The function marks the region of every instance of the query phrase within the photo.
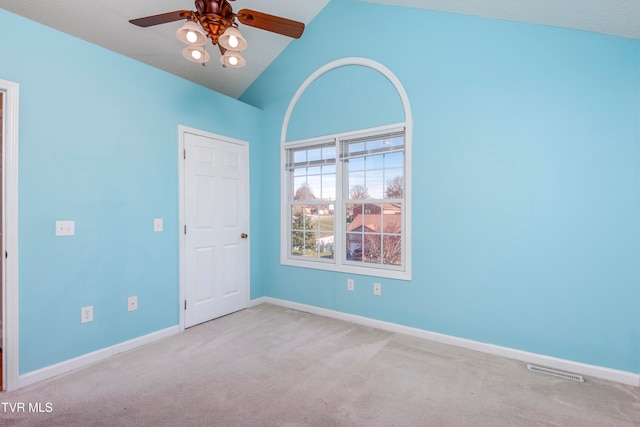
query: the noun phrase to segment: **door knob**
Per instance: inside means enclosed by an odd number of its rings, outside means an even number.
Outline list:
[[[241,236],[242,239],[246,239],[248,236],[248,234],[244,233],[242,233]]]

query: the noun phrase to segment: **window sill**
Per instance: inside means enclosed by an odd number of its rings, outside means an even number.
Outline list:
[[[412,280],[410,271],[395,269],[388,269],[376,267],[367,267],[350,264],[343,264],[335,262],[318,260],[314,261],[295,259],[285,257],[281,259],[281,265],[296,267],[330,271],[341,273],[361,275],[375,277],[385,278],[408,281]]]

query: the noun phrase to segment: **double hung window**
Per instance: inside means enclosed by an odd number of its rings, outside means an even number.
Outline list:
[[[410,174],[404,126],[393,126],[286,143],[283,152],[283,222],[282,260],[284,264],[386,277],[409,278],[409,224],[407,210],[409,196],[407,178]]]
[[[291,191],[289,195],[290,203],[288,207],[290,222],[289,240],[290,256],[295,257],[326,259],[333,259],[335,251],[335,213],[336,191],[336,147],[334,142],[313,144],[287,150],[288,163],[286,167],[289,174]]]

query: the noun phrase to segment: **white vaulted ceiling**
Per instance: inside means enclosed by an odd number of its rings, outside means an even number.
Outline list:
[[[432,10],[493,18],[596,32],[629,38],[640,39],[640,0],[635,0],[358,0],[365,2]]]
[[[247,88],[293,39],[242,25],[240,28],[250,47],[243,53],[248,65],[240,69],[224,69],[219,65],[217,48],[209,47],[212,59],[205,68],[184,59],[181,54],[183,46],[175,37],[175,32],[183,22],[170,23],[141,29],[129,23],[130,19],[183,9],[195,10],[192,0],[105,0],[101,1],[81,0],[0,0],[0,7],[35,21],[163,70],[235,98],[239,97]],[[556,26],[640,39],[640,0],[359,0],[366,2],[425,9]],[[331,0],[238,0],[230,2],[235,11],[246,8],[299,21],[308,24]],[[302,39],[294,42],[304,43],[304,33]]]
[[[219,49],[208,43],[207,50],[211,55],[211,61],[204,67],[184,59],[181,52],[185,46],[175,36],[176,31],[185,21],[180,21],[144,28],[137,27],[127,22],[131,19],[178,10],[195,10],[193,0],[42,0],[0,0],[0,7],[45,25],[176,75],[235,98],[239,97],[247,88],[293,39],[240,24],[239,28],[250,46],[242,53],[248,64],[240,69],[221,68]],[[280,0],[239,0],[230,2],[235,12],[241,9],[250,9],[302,22],[308,24],[330,0],[300,0],[296,1]]]

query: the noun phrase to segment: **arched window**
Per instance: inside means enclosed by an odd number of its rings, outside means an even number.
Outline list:
[[[411,160],[411,125],[409,104],[404,90],[393,74],[382,65],[364,58],[348,58],[328,64],[309,77],[299,89],[289,106],[282,129],[282,226],[281,259],[283,264],[403,279],[411,279]],[[343,75],[336,73],[338,80],[325,78],[323,84],[315,81],[335,70],[343,71]],[[302,99],[294,115],[294,108],[308,88],[313,95]],[[288,133],[300,139],[287,140]],[[346,80],[347,87],[339,82]]]

